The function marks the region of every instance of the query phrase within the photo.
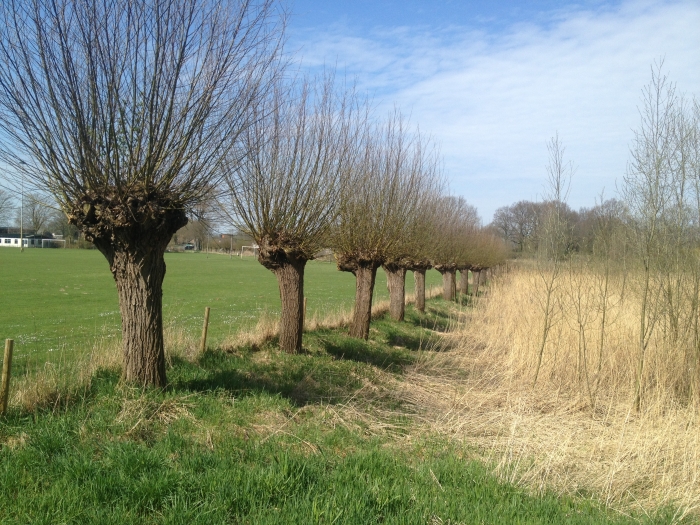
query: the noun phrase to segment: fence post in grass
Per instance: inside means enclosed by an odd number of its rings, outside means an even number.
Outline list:
[[[209,321],[210,307],[205,307],[205,313],[202,334],[200,349],[200,352],[204,352],[206,349],[206,343],[208,328]]]
[[[3,363],[1,384],[0,389],[0,415],[5,415],[9,397],[9,387],[11,372],[11,365],[13,349],[13,339],[6,339]]]
[[[303,302],[303,311],[302,326],[302,330],[305,326],[305,324],[307,309],[307,299],[308,298],[304,297]]]

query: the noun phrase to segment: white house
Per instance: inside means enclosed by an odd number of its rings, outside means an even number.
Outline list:
[[[19,234],[13,234],[5,233],[0,235],[0,247],[11,247],[20,248],[20,238]],[[42,248],[42,236],[29,235],[21,239],[25,248]]]

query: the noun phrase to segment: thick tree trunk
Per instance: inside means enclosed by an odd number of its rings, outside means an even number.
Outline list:
[[[304,294],[303,290],[306,259],[297,259],[285,264],[274,270],[279,286],[281,302],[281,316],[279,330],[279,346],[282,351],[289,353],[298,353],[302,347],[303,325],[304,321],[303,306]]]
[[[463,269],[461,270],[460,271],[460,290],[461,294],[468,295],[468,291],[469,289],[468,284],[468,280],[469,270],[467,269]]]
[[[79,198],[68,212],[69,222],[77,226],[87,240],[93,242],[96,247],[107,259],[117,287],[122,323],[123,379],[143,387],[165,387],[166,379],[163,338],[162,301],[162,285],[166,270],[164,255],[168,243],[177,230],[187,224],[187,217],[182,203],[169,194],[134,186],[125,199],[117,189],[105,189],[99,193],[87,192]]]
[[[387,282],[389,283],[390,301],[390,318],[397,321],[403,321],[405,313],[405,280],[406,270],[394,264],[385,264],[383,267],[387,275]]]
[[[373,291],[375,282],[377,266],[373,265],[368,266],[364,265],[357,268],[353,271],[356,278],[356,289],[355,306],[349,332],[350,336],[363,339],[368,339],[370,326]]]
[[[164,387],[166,383],[166,376],[163,337],[162,303],[162,285],[166,270],[164,248],[144,251],[117,252],[113,254],[110,263],[118,292],[122,324],[123,378],[127,381],[145,387],[149,386]]]
[[[415,290],[415,307],[417,311],[424,312],[425,310],[425,279],[426,269],[420,270],[414,270]]]
[[[442,275],[443,279],[443,299],[453,301],[456,299],[456,281],[455,272],[454,268],[449,270],[441,270]]]
[[[480,281],[480,277],[481,271],[479,270],[472,270],[473,280],[473,295],[475,298],[478,294]]]

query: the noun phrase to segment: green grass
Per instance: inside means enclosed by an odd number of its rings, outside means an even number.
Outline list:
[[[15,369],[29,371],[43,366],[45,362],[57,363],[68,362],[85,353],[97,343],[121,338],[119,308],[115,286],[105,258],[95,250],[29,250],[1,249],[0,254],[0,271],[2,275],[2,291],[0,295],[0,341],[10,337],[15,340]],[[279,312],[279,293],[275,276],[254,259],[192,253],[167,253],[166,258],[167,269],[163,298],[165,324],[195,336],[201,332],[204,307],[211,307],[209,343],[216,347],[225,337],[255,324],[264,311],[274,315]],[[354,299],[354,275],[337,271],[334,264],[312,261],[307,265],[305,284],[309,318],[317,313],[321,317],[330,312],[351,309]],[[379,270],[374,300],[388,298],[385,273]],[[435,270],[427,274],[427,285],[439,284],[440,276]],[[407,290],[413,290],[412,272],[407,279]]]
[[[291,524],[303,523],[344,524],[534,524],[667,523],[668,515],[624,517],[601,509],[593,501],[558,497],[551,493],[536,495],[498,481],[467,447],[417,430],[407,407],[386,386],[390,379],[401,379],[403,369],[421,357],[434,328],[443,328],[453,313],[445,301],[430,301],[426,315],[407,308],[407,322],[398,325],[384,318],[374,323],[369,342],[353,340],[340,331],[325,330],[308,334],[302,355],[279,354],[273,340],[259,350],[239,349],[230,354],[211,349],[192,362],[176,358],[168,371],[169,388],[144,392],[119,383],[119,370],[100,370],[84,388],[76,388],[48,405],[27,412],[14,406],[6,419],[0,419],[0,523]]]

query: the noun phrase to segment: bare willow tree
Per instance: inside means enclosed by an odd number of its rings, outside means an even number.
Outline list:
[[[0,188],[0,225],[8,225],[15,209],[14,200],[11,192]]]
[[[478,295],[480,283],[484,280],[484,273],[504,263],[508,256],[509,250],[504,240],[490,233],[483,228],[474,227],[468,229],[464,243],[464,249],[459,266],[461,276],[460,283],[460,291],[464,294],[468,293],[468,282],[467,272],[471,271],[473,275],[473,297]]]
[[[539,284],[544,291],[544,300],[539,300],[538,307],[543,311],[543,322],[533,385],[537,382],[550,332],[557,321],[557,314],[559,307],[557,296],[571,232],[566,216],[568,195],[572,179],[575,173],[575,167],[572,161],[565,160],[565,147],[557,132],[547,143],[548,156],[547,173],[547,199],[537,232],[537,272]]]
[[[443,299],[448,300],[455,300],[457,291],[456,284],[456,271],[461,267],[466,269],[468,265],[464,261],[464,254],[467,247],[468,236],[477,226],[480,220],[476,208],[465,201],[463,197],[447,196],[442,198],[436,212],[436,228],[439,233],[434,249],[433,258],[433,267],[441,273],[443,278]]]
[[[627,172],[624,178],[622,192],[630,213],[629,229],[636,262],[639,266],[639,278],[630,280],[632,290],[639,296],[640,303],[637,366],[636,364],[634,406],[637,411],[641,408],[646,370],[646,353],[664,311],[672,314],[674,298],[672,278],[681,276],[685,269],[678,266],[678,259],[687,237],[683,232],[687,227],[690,195],[690,182],[685,164],[680,171],[678,163],[681,143],[675,139],[682,130],[677,128],[682,111],[675,86],[663,72],[663,62],[658,62],[652,69],[652,79],[642,92],[642,103],[640,107],[640,125],[633,138]],[[681,261],[685,267],[688,261]]]
[[[16,208],[16,216],[15,221],[18,226],[21,222],[25,229],[34,233],[43,233],[48,225],[51,217],[51,207],[44,203],[42,198],[35,194],[28,194],[23,196],[23,206]]]
[[[382,266],[386,273],[390,296],[389,314],[393,320],[403,321],[405,313],[405,280],[407,271],[413,271],[416,277],[417,307],[422,311],[425,305],[425,273],[431,266],[428,256],[428,250],[430,246],[430,236],[435,235],[429,215],[435,208],[434,203],[443,190],[443,181],[439,169],[439,157],[436,150],[431,147],[430,141],[416,134],[413,138],[404,168],[405,172],[403,185],[414,188],[415,198],[413,202],[408,203],[404,218],[405,224],[404,233],[395,246],[394,253],[383,262]]]
[[[346,172],[348,178],[340,202],[339,216],[332,231],[332,242],[339,270],[351,272],[356,276],[355,306],[350,328],[350,336],[368,339],[373,293],[377,269],[385,262],[401,255],[400,243],[407,233],[420,191],[420,176],[409,168],[412,158],[412,139],[406,129],[406,120],[396,111],[385,121],[378,124],[368,123],[362,132],[357,135],[358,146],[355,160]]]
[[[231,165],[226,178],[231,207],[224,206],[241,231],[251,236],[259,246],[258,261],[277,276],[282,308],[278,343],[283,351],[293,353],[301,350],[303,326],[304,271],[306,264],[323,248],[327,247],[329,229],[336,220],[344,173],[355,143],[350,138],[357,127],[355,120],[358,114],[353,95],[337,93],[331,75],[317,84],[305,80],[297,86],[278,85],[266,106],[273,108],[268,114],[256,116],[254,125],[247,130],[242,146],[249,152],[241,163]]]
[[[413,272],[414,278],[415,309],[421,312],[425,312],[425,279],[427,270],[431,269],[433,264],[432,259],[441,233],[438,228],[438,224],[436,220],[436,213],[442,196],[443,182],[439,176],[431,179],[434,185],[431,189],[430,185],[425,189],[409,235],[413,236],[413,248],[410,254],[402,259],[405,269]]]
[[[188,209],[202,199],[220,172],[221,159],[248,125],[249,107],[260,98],[277,66],[282,31],[273,1],[145,0],[5,0],[0,8],[0,158],[34,186],[52,193],[68,217],[108,260],[118,291],[122,321],[124,379],[146,386],[166,385],[162,322],[162,284],[165,273],[164,251],[172,235],[187,222]]]

